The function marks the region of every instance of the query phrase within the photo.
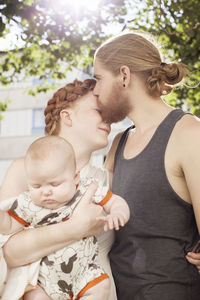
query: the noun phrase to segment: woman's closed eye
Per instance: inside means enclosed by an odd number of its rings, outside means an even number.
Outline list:
[[[102,112],[99,108],[95,108],[95,109],[101,116]]]

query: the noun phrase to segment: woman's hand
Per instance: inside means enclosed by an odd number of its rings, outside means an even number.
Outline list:
[[[92,182],[76,207],[73,213],[72,217],[71,217],[75,227],[74,229],[77,236],[79,236],[79,239],[86,237],[95,235],[99,234],[102,229],[104,223],[103,221],[98,219],[99,217],[103,216],[103,208],[100,206],[92,202],[92,198],[96,191],[98,186],[96,182]]]

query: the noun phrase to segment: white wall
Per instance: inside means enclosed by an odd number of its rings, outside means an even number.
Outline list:
[[[15,111],[15,110],[4,112],[2,113],[3,119],[1,123],[0,136],[3,137],[14,136],[29,135],[31,134],[32,124],[32,109],[27,109],[25,110],[21,110]]]
[[[13,160],[0,160],[0,171],[1,169],[0,174],[0,187],[1,185],[1,184],[3,180],[5,173],[7,169],[10,165],[12,161]]]

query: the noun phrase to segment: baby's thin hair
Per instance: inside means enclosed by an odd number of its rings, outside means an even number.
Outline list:
[[[33,142],[29,147],[26,154],[25,160],[25,164],[30,160],[39,160],[43,161],[49,158],[50,157],[59,157],[56,155],[62,155],[64,161],[67,159],[71,163],[75,165],[75,156],[73,148],[69,142],[63,138],[58,136],[46,136],[38,139]]]

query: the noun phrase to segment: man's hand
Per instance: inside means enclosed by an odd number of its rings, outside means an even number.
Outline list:
[[[197,267],[198,270],[200,270],[200,253],[188,252],[186,256],[186,258],[188,261],[189,262]]]

